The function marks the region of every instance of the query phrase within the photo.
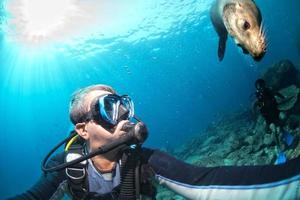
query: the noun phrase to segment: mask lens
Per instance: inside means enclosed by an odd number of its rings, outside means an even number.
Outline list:
[[[99,101],[100,106],[99,107],[101,116],[104,120],[113,125],[115,125],[117,122],[118,114],[119,100],[115,98],[115,97],[111,95],[108,95],[103,98],[100,98]]]
[[[129,119],[133,117],[134,115],[134,106],[133,102],[129,96],[125,95],[123,96],[121,96],[121,105],[126,109],[128,113],[127,115],[127,119]]]

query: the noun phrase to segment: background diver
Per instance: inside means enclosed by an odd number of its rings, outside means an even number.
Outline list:
[[[140,199],[145,196],[155,199],[156,190],[152,182],[155,180],[160,184],[165,186],[182,196],[189,199],[222,199],[257,200],[270,199],[275,200],[300,199],[300,192],[298,188],[300,181],[300,156],[280,165],[200,167],[185,163],[161,151],[142,147],[142,143],[147,139],[148,132],[146,126],[135,116],[133,102],[128,95],[119,96],[111,87],[103,85],[93,85],[78,91],[74,94],[70,104],[70,117],[74,127],[74,132],[69,137],[54,148],[46,157],[43,162],[44,173],[38,182],[27,191],[10,199],[21,200],[28,200],[61,199],[66,193],[73,199],[112,199],[129,200]],[[54,156],[47,162],[51,155],[60,145],[66,143],[65,151]],[[134,117],[138,122],[133,122]]]
[[[285,97],[281,94],[279,92],[275,92],[266,86],[266,82],[262,79],[257,79],[255,83],[256,91],[256,97],[257,99],[254,104],[254,108],[258,108],[261,114],[265,120],[266,121],[267,131],[272,133],[275,137],[276,144],[279,151],[277,160],[275,162],[276,164],[286,162],[286,157],[284,153],[283,152],[284,148],[284,144],[281,144],[280,134],[283,129],[283,127],[284,123],[282,119],[281,114],[283,115],[283,113],[280,113],[277,102],[276,97],[283,99],[285,99]],[[294,139],[294,138],[289,132],[285,131],[283,131],[283,135],[282,136],[287,146],[291,145]]]

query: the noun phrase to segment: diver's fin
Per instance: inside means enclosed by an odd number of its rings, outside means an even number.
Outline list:
[[[284,152],[281,151],[281,153],[280,151],[275,162],[275,165],[282,164],[286,162],[287,161],[286,154],[285,156]]]
[[[224,57],[226,48],[227,34],[226,32],[226,35],[221,36],[219,39],[218,54],[219,61],[222,61]]]
[[[283,134],[283,138],[284,142],[288,145],[287,146],[293,145],[292,144],[295,138],[290,132],[286,131],[284,131]]]

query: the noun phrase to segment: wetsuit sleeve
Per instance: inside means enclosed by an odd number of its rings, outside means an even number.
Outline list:
[[[227,200],[231,199],[248,200],[263,200],[267,199],[278,200],[293,200],[300,199],[300,190],[298,189],[300,185],[300,157],[289,161],[285,164],[277,165],[247,166],[232,166],[210,167],[200,167],[188,164],[174,158],[160,151],[154,150],[149,158],[148,162],[154,171],[155,172],[155,176],[159,183],[166,186],[175,192],[189,199],[218,199]]]
[[[14,197],[7,199],[10,200],[46,200],[50,199],[52,195],[53,195],[60,184],[65,179],[65,175],[64,171],[58,171],[60,172],[55,172],[46,174],[42,174],[40,178],[37,183],[34,184],[30,189],[23,193]],[[51,159],[47,165],[49,167],[62,163],[64,160],[64,156],[63,154],[59,154],[57,155]]]

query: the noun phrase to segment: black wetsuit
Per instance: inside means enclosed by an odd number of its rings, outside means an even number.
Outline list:
[[[251,166],[244,166],[238,167],[234,166],[212,167],[199,167],[187,164],[170,156],[167,154],[157,150],[143,149],[142,155],[147,161],[148,166],[153,169],[155,177],[159,183],[168,187],[177,193],[189,199],[218,199],[227,200],[231,199],[242,200],[263,200],[267,199],[278,200],[293,200],[300,199],[300,192],[299,188],[300,182],[300,157],[289,161],[287,163],[279,165]],[[64,170],[41,176],[40,180],[31,188],[27,192],[10,199],[19,200],[42,200],[50,199],[62,182],[66,180],[66,176]],[[49,165],[50,166],[63,162],[63,155],[61,154],[52,159]]]
[[[262,90],[260,90],[256,92],[257,101],[256,103],[259,107],[260,111],[262,115],[265,119],[268,125],[272,123],[277,124],[275,125],[280,125],[280,123],[279,116],[280,112],[277,107],[278,105],[275,96],[277,96],[281,98],[285,98],[279,93],[277,93],[273,94],[272,90],[268,89],[270,88],[265,88]]]

